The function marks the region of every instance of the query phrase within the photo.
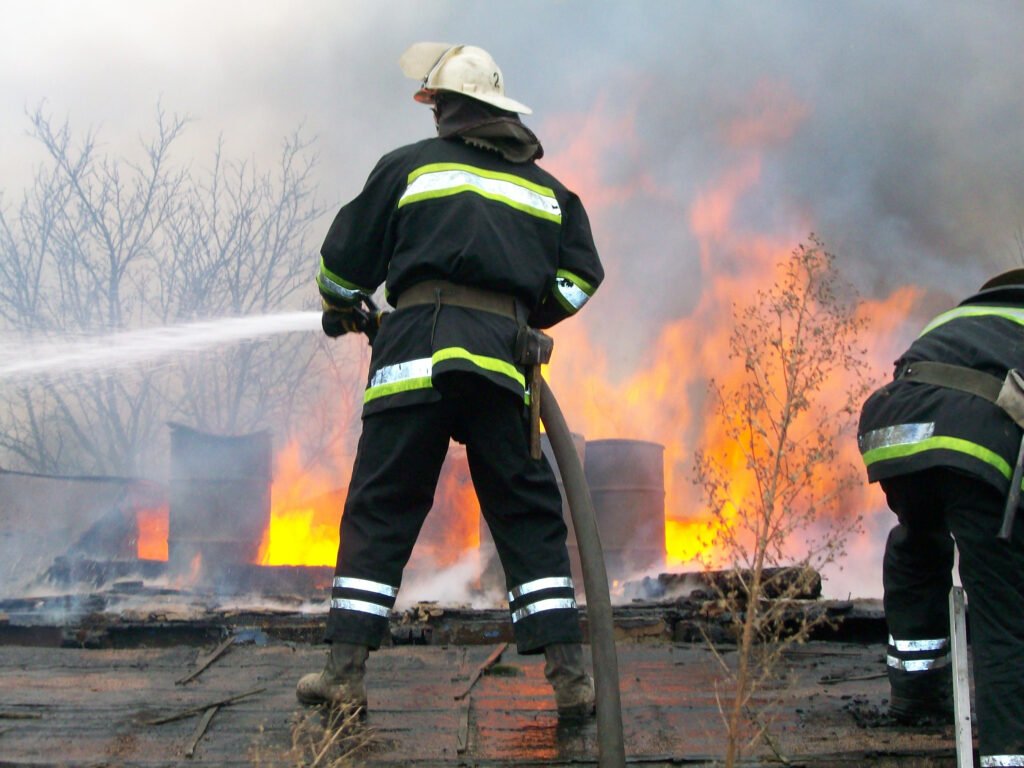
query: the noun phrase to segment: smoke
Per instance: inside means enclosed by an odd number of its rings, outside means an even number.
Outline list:
[[[446,606],[459,605],[479,609],[501,605],[505,597],[499,587],[482,588],[478,586],[481,569],[479,551],[469,549],[454,565],[444,568],[439,566],[408,574],[396,600],[395,610],[403,611],[421,602],[437,601]]]
[[[690,316],[716,276],[750,274],[748,241],[797,242],[813,230],[838,257],[839,268],[867,298],[884,299],[909,283],[923,289],[913,318],[892,324],[891,347],[868,352],[881,371],[918,328],[917,320],[976,288],[989,275],[1020,263],[1024,183],[1024,48],[1016,38],[1024,20],[1024,6],[1006,0],[969,4],[926,0],[766,3],[654,0],[639,4],[599,0],[525,1],[496,18],[492,5],[462,1],[365,3],[312,0],[293,8],[267,0],[215,7],[193,0],[169,4],[64,2],[6,7],[0,46],[0,135],[8,149],[0,158],[0,205],[18,200],[41,154],[27,137],[24,110],[44,101],[79,128],[93,127],[114,155],[131,154],[150,129],[155,104],[194,117],[179,149],[183,159],[208,158],[219,135],[232,156],[252,156],[260,168],[274,165],[282,138],[298,126],[317,139],[319,191],[338,206],[358,192],[378,156],[396,146],[431,135],[431,114],[409,98],[417,85],[401,76],[396,58],[414,40],[471,42],[491,50],[503,70],[509,95],[534,107],[525,122],[538,132],[547,153],[542,163],[578,192],[588,209],[609,278],[575,323],[595,350],[607,351],[607,378],[621,382],[642,365],[666,324]],[[728,236],[695,230],[694,207],[712,202],[724,183],[735,185],[734,203],[722,220]],[[713,354],[691,362],[703,376],[715,374]],[[720,300],[744,301],[742,282],[736,279],[736,294]],[[569,403],[570,424],[583,429]]]

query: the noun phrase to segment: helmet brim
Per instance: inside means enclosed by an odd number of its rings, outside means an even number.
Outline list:
[[[999,287],[1012,286],[1017,286],[1024,287],[1024,268],[1015,268],[1002,273],[992,278],[982,285],[980,290],[986,290]]]
[[[413,95],[414,101],[431,106],[436,103],[436,94],[443,91],[458,94],[496,107],[505,111],[528,115],[532,113],[532,109],[524,104],[508,97],[496,94],[477,94],[449,89],[438,89],[422,88]]]

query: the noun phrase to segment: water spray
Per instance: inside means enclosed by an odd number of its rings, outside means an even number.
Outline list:
[[[285,333],[310,331],[320,328],[321,315],[320,311],[297,311],[291,312],[218,319],[97,335],[70,336],[0,337],[0,380],[76,372],[119,369],[185,352],[200,352],[228,343]]]

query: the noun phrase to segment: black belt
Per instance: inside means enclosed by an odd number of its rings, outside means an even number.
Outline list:
[[[906,379],[967,392],[981,397],[995,404],[1003,384],[1003,380],[989,374],[966,367],[930,361],[920,361],[907,364],[898,372],[896,378]]]
[[[399,310],[411,306],[424,304],[437,305],[443,304],[484,311],[510,318],[521,324],[525,323],[525,307],[511,295],[440,280],[430,280],[419,283],[403,292],[398,298],[395,307]]]

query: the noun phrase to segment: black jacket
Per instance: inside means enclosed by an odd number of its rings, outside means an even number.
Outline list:
[[[384,282],[386,296],[393,305],[402,292],[423,281],[438,279],[515,296],[526,309],[531,326],[546,328],[577,312],[592,295],[604,277],[586,213],[578,197],[533,162],[511,164],[495,152],[467,145],[460,139],[432,138],[395,150],[379,160],[360,194],[337,213],[323,245],[317,282],[322,296],[335,305],[353,304]],[[437,398],[432,385],[433,378],[451,370],[470,371],[525,397],[525,371],[513,361],[517,322],[507,317],[458,307],[417,305],[389,314],[374,343],[363,413]]]
[[[896,379],[869,396],[862,409],[857,438],[871,482],[940,465],[964,471],[989,482],[1001,492],[1006,494],[1021,440],[1021,430],[1003,410],[985,398],[959,390],[898,377],[903,368],[915,362],[930,361],[968,367],[1004,379],[1009,368],[1024,368],[1024,287],[1012,286],[981,291],[932,321],[896,363]]]

